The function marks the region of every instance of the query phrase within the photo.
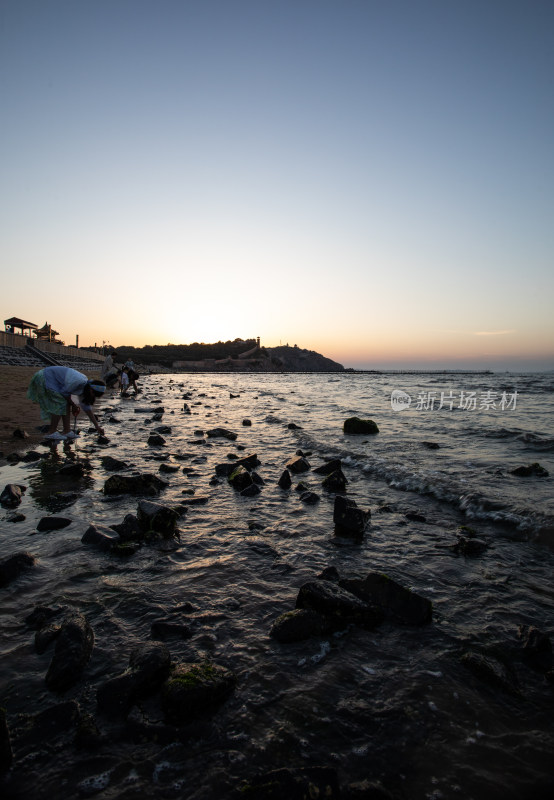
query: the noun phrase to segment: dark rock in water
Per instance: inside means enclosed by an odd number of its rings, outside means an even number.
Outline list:
[[[125,462],[115,458],[111,456],[105,456],[100,459],[103,467],[106,471],[117,471],[124,470],[128,468],[128,464]]]
[[[7,516],[6,520],[9,522],[16,523],[20,522],[25,521],[26,517],[23,513],[14,512]]]
[[[0,775],[4,774],[11,768],[13,761],[13,754],[12,750],[9,730],[6,717],[6,712],[4,708],[0,708]]]
[[[351,592],[362,600],[380,608],[383,612],[386,618],[403,624],[420,625],[430,623],[432,619],[432,602],[404,587],[384,574],[375,572],[369,574],[363,579],[346,579],[338,581],[341,587]]]
[[[18,552],[0,562],[0,587],[6,586],[14,580],[23,572],[36,565],[36,557],[27,552]]]
[[[369,510],[365,511],[359,508],[354,500],[345,497],[341,495],[336,495],[334,505],[333,521],[335,525],[335,533],[340,536],[347,536],[362,537],[369,523],[371,515]]]
[[[291,477],[289,472],[286,468],[279,478],[278,485],[281,489],[286,490],[290,489],[292,482]]]
[[[522,643],[522,654],[532,667],[543,671],[546,671],[552,668],[553,660],[552,644],[549,636],[534,626],[520,625],[518,631],[518,636]]]
[[[61,625],[53,622],[46,624],[35,633],[35,649],[38,654],[41,654],[45,652],[53,641],[57,638],[61,631],[62,627]]]
[[[153,446],[160,446],[164,445],[166,441],[163,437],[158,434],[151,434],[147,441],[148,445]]]
[[[516,678],[511,669],[505,664],[494,657],[489,655],[474,651],[468,651],[461,656],[461,663],[471,671],[476,677],[494,687],[500,688],[509,693],[519,695],[520,693]]]
[[[110,439],[104,435],[99,435],[97,438],[97,443],[101,445],[106,445],[110,443]]]
[[[70,525],[73,520],[65,518],[52,516],[48,516],[40,519],[37,525],[37,531],[42,532],[52,531],[62,529]]]
[[[204,505],[208,503],[210,498],[206,496],[192,496],[187,499],[182,500],[180,503],[181,506],[187,506]],[[182,490],[188,494],[191,492],[188,490]]]
[[[422,441],[421,444],[428,449],[439,449],[440,445],[437,443],[429,441]]]
[[[12,508],[20,504],[22,500],[22,495],[26,490],[25,486],[14,484],[7,484],[0,495],[0,505],[6,508]]]
[[[337,469],[337,470],[327,475],[324,479],[322,483],[323,488],[331,492],[342,492],[346,491],[346,486],[348,482],[344,474],[341,469]]]
[[[242,421],[242,425],[250,427],[252,424],[251,420],[249,419],[243,419]]]
[[[15,428],[12,434],[13,438],[24,439],[29,438],[29,437],[28,433],[24,430],[20,428]]]
[[[379,433],[379,429],[376,423],[372,420],[363,420],[357,417],[352,417],[345,420],[343,426],[343,430],[345,434],[375,434]]]
[[[219,665],[207,662],[201,663],[182,663],[177,665],[163,687],[162,694],[162,707],[167,718],[172,724],[183,725],[200,716],[212,711],[224,702],[232,692],[237,682],[236,676],[229,670]]]
[[[304,640],[312,636],[318,636],[323,634],[327,628],[325,619],[321,614],[311,609],[302,608],[289,611],[282,614],[275,620],[270,631],[270,636],[280,642],[285,643],[300,641]]]
[[[549,472],[538,463],[536,462],[526,466],[521,466],[515,469],[510,471],[510,473],[516,476],[525,477],[535,476],[536,477],[549,477]]]
[[[416,512],[410,511],[405,514],[406,519],[407,519],[411,521],[424,523],[427,521],[425,516],[423,514]]]
[[[148,414],[152,413],[159,414],[163,414],[165,410],[164,407],[158,407],[154,409],[148,408],[144,408],[140,407],[138,408],[134,408],[134,413],[141,414]]]
[[[246,497],[253,497],[258,495],[261,491],[259,485],[255,483],[251,483],[251,484],[241,491],[240,492],[241,496]]]
[[[173,465],[166,463],[161,463],[159,469],[159,471],[167,474],[175,473],[179,471],[180,467],[177,465]]]
[[[293,430],[297,430],[302,429],[301,426],[298,425],[294,423],[289,423],[287,426],[288,429]]]
[[[139,474],[141,475],[127,476],[113,475],[106,480],[104,486],[104,495],[131,494],[155,495],[168,486],[167,482],[162,480],[155,475],[147,474]]]
[[[166,540],[176,536],[176,525],[179,515],[175,509],[145,500],[140,500],[138,504],[137,513],[138,522],[145,534],[157,534]]]
[[[243,466],[250,471],[261,465],[261,462],[256,454],[254,453],[240,458],[235,462],[235,466]]]
[[[227,462],[225,463],[217,464],[215,467],[215,471],[217,476],[223,476],[228,477],[236,468],[236,464]]]
[[[59,607],[37,606],[25,619],[25,624],[33,630],[38,630],[46,625],[49,621],[58,616],[66,611],[65,607]]]
[[[55,651],[45,679],[48,688],[53,691],[63,692],[79,680],[84,669],[90,658],[93,649],[94,637],[92,629],[83,614],[76,614],[63,621],[60,633],[57,638]]]
[[[232,399],[234,399],[240,397],[240,394],[236,394],[230,393],[229,397]]]
[[[474,556],[479,555],[487,549],[488,545],[485,541],[473,537],[469,538],[464,536],[458,536],[458,541],[453,547],[454,552],[458,553],[465,556]]]
[[[165,425],[163,426],[159,426],[155,428],[155,432],[162,435],[170,435],[172,432],[172,428],[169,426]]]
[[[99,729],[93,716],[86,712],[82,712],[77,723],[74,742],[77,749],[83,749],[90,750],[98,748],[103,742],[104,738]]]
[[[85,469],[83,464],[79,462],[72,462],[62,465],[55,473],[60,477],[71,479],[78,479],[83,477],[85,473]]]
[[[40,453],[36,451],[30,450],[22,457],[21,461],[25,463],[32,463],[41,459],[42,457]]]
[[[97,691],[97,704],[100,711],[110,716],[125,716],[134,703],[158,689],[168,677],[170,671],[171,659],[170,653],[164,644],[151,642],[137,647],[131,652],[128,670],[100,685]]]
[[[19,463],[21,460],[21,456],[17,453],[11,453],[6,456],[6,460],[10,463]]]
[[[192,630],[190,626],[183,623],[178,623],[174,621],[166,620],[155,620],[151,626],[151,634],[153,639],[160,640],[165,640],[168,638],[173,638],[188,639],[192,637]]]
[[[297,455],[289,460],[286,465],[286,467],[291,473],[298,474],[310,470],[310,465],[308,461],[301,455]]]
[[[320,499],[319,495],[311,491],[305,491],[300,495],[300,499],[302,503],[309,504],[316,504]]]
[[[229,475],[228,480],[235,490],[241,492],[254,483],[251,476],[244,466],[240,465],[234,467],[233,472]]]
[[[299,481],[296,485],[295,487],[295,491],[301,494],[305,492],[310,491],[309,485],[304,481]]]
[[[91,545],[102,551],[109,551],[112,549],[113,545],[120,541],[119,536],[112,533],[112,529],[108,528],[103,529],[99,526],[94,525],[90,525],[85,532],[81,540],[82,543]]]
[[[349,623],[353,623],[370,628],[374,627],[383,621],[383,614],[381,610],[361,600],[353,594],[335,583],[325,580],[317,580],[304,584],[300,589],[297,597],[296,608],[307,608],[317,611],[325,616],[327,620],[343,627]]]
[[[327,580],[335,582],[338,582],[340,578],[339,573],[336,567],[332,566],[323,569],[321,573],[317,577],[321,580]]]
[[[255,471],[251,471],[251,475],[253,482],[259,486],[261,486],[265,485],[265,480]]]
[[[223,428],[218,427],[210,430],[206,431],[206,435],[211,438],[220,437],[228,439],[232,441],[237,440],[237,434],[233,432]]]
[[[334,472],[342,469],[342,463],[340,459],[333,459],[320,466],[313,469],[313,473],[324,475],[329,475]]]
[[[134,540],[139,540],[143,538],[143,530],[140,525],[137,518],[134,514],[126,514],[122,523],[111,525],[109,528],[119,534],[122,541],[127,542]]]
[[[269,771],[252,778],[238,787],[237,796],[251,800],[309,800],[317,798],[323,800],[340,800],[341,796],[340,787],[336,771],[332,768],[315,766],[301,769],[291,769],[285,768]],[[368,800],[374,795],[367,795]]]

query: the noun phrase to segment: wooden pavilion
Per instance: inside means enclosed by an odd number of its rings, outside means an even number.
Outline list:
[[[30,336],[37,331],[37,325],[34,323],[26,321],[16,317],[12,317],[12,318],[4,320],[5,332],[16,334],[20,329],[21,333],[17,335]],[[29,331],[26,335],[25,331]]]
[[[49,341],[53,342],[56,341],[56,336],[59,335],[59,332],[54,330],[51,325],[47,321],[42,328],[37,328],[35,331],[37,339]]]

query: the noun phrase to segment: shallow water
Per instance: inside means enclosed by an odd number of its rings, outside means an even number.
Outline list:
[[[552,478],[516,478],[511,469],[537,461],[554,475],[554,435],[551,424],[552,375],[211,375],[149,376],[138,398],[107,397],[99,409],[110,444],[99,448],[85,427],[76,444],[38,448],[49,456],[38,463],[1,467],[0,488],[11,481],[28,487],[20,508],[24,522],[8,523],[9,512],[1,510],[1,558],[24,548],[39,557],[38,567],[2,590],[1,702],[15,731],[19,712],[36,713],[70,697],[94,715],[97,684],[125,670],[132,647],[151,638],[151,622],[175,614],[193,625],[192,639],[166,641],[174,661],[209,658],[234,670],[239,685],[227,703],[183,741],[137,741],[129,729],[97,718],[108,742],[95,752],[81,752],[63,737],[45,742],[42,750],[28,753],[14,735],[15,764],[6,787],[12,796],[31,798],[86,796],[101,789],[101,796],[223,798],[244,779],[263,769],[323,764],[335,767],[346,797],[351,781],[378,780],[398,797],[542,797],[551,787],[553,689],[542,674],[521,660],[518,625],[535,625],[549,635],[552,628],[554,552]],[[299,587],[333,564],[343,578],[379,570],[433,601],[433,623],[421,629],[384,624],[370,633],[357,628],[296,644],[281,645],[267,635],[277,615],[294,607]],[[120,560],[82,545],[81,538],[89,524],[115,524],[137,508],[137,497],[105,497],[101,491],[108,474],[99,460],[108,454],[127,462],[131,471],[157,473],[169,484],[157,500],[170,506],[184,500],[183,489],[207,498],[206,505],[191,506],[179,523],[181,538],[175,545],[144,546],[130,559]],[[24,618],[37,606],[65,604],[83,612],[95,631],[95,648],[82,680],[60,698],[47,690],[43,681],[53,651],[38,656]],[[310,472],[296,476],[322,497],[317,505],[305,506],[296,491],[282,492],[276,484],[286,462],[300,447],[314,468],[330,457],[342,457],[350,497],[373,513],[370,527],[360,542],[333,536],[333,496],[321,489],[321,477]],[[511,660],[522,691],[518,696],[485,685],[460,664],[460,655],[471,646],[499,652]],[[266,482],[257,498],[241,498],[226,482],[210,485],[216,464],[255,451],[262,462],[257,471]],[[480,557],[456,556],[451,547],[461,524],[471,525],[490,546]],[[374,436],[345,436],[341,429],[345,417],[375,418],[381,432]],[[163,725],[163,718],[155,697],[132,712],[130,722]],[[37,520],[49,513],[69,517],[72,525],[51,533],[36,533]],[[85,465],[85,478],[60,480],[54,469],[68,457]],[[149,433],[163,425],[172,427],[162,448],[147,445]],[[236,442],[196,434],[215,426],[237,432]],[[408,410],[392,410],[391,391],[402,390],[412,398]],[[462,393],[476,392],[476,408],[460,408]],[[480,408],[487,392],[496,392],[496,408]],[[181,467],[175,474],[159,473],[161,461]],[[408,511],[418,511],[426,522],[408,521]],[[153,420],[155,408],[164,407],[162,420]]]

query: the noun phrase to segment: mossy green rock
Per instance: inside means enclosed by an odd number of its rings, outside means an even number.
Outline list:
[[[344,420],[343,430],[345,434],[375,434],[379,433],[379,429],[376,423],[372,420],[363,420],[357,417],[352,417]]]
[[[232,692],[237,682],[236,676],[229,670],[219,665],[208,662],[199,663],[184,663],[177,665],[163,687],[162,696],[162,706],[168,721],[176,725],[185,724],[202,715],[211,712],[224,702]]]

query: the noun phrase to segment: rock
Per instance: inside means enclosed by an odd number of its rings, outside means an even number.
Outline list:
[[[217,476],[223,476],[227,477],[231,475],[231,474],[236,468],[236,464],[227,462],[225,463],[217,464],[215,467],[215,471]]]
[[[42,457],[40,453],[36,451],[31,450],[24,454],[21,460],[24,463],[32,463],[37,461],[41,459]]]
[[[97,438],[97,443],[100,445],[107,445],[110,443],[110,439],[104,435],[99,435]]]
[[[316,504],[320,499],[319,495],[311,491],[305,491],[301,493],[300,498],[301,502],[308,504]]]
[[[466,556],[474,556],[479,555],[487,549],[488,545],[484,540],[472,537],[458,536],[457,542],[453,547],[454,552]]]
[[[58,637],[61,632],[62,626],[59,624],[52,622],[46,624],[37,631],[36,630],[34,643],[37,654],[41,654],[45,652],[53,641]]]
[[[100,459],[103,467],[106,471],[118,471],[128,469],[128,464],[125,462],[115,458],[111,456],[105,456]]]
[[[251,420],[249,419],[243,419],[242,421],[242,425],[250,427],[252,424]]]
[[[20,428],[15,428],[12,434],[13,438],[24,439],[29,438],[29,437],[28,433],[24,430]]]
[[[5,457],[8,462],[13,464],[18,463],[21,461],[21,456],[17,453],[10,453]]]
[[[325,616],[328,621],[343,627],[350,623],[354,623],[371,629],[383,621],[383,613],[377,608],[361,600],[353,594],[335,583],[325,580],[316,580],[304,584],[300,589],[297,597],[296,608],[307,608],[317,611]]]
[[[256,471],[251,471],[251,475],[253,482],[259,486],[261,486],[265,485],[265,481],[264,480]]]
[[[190,626],[183,623],[167,620],[156,620],[151,625],[151,634],[153,639],[162,640],[169,638],[174,638],[187,639],[191,638],[193,634]]]
[[[357,417],[352,417],[345,420],[343,426],[343,430],[345,434],[375,434],[379,433],[379,429],[376,423],[372,420],[363,420]]]
[[[495,657],[474,651],[468,651],[461,656],[461,663],[466,667],[481,680],[495,687],[500,688],[509,693],[519,695],[520,693],[515,676],[507,665],[500,661]]]
[[[6,508],[13,508],[20,504],[22,500],[22,494],[27,490],[25,486],[14,484],[7,484],[0,495],[0,505]]]
[[[552,668],[553,662],[552,644],[549,636],[534,626],[521,625],[518,629],[518,636],[522,642],[522,654],[532,667],[546,672]]]
[[[65,611],[65,607],[60,607],[36,606],[34,610],[25,619],[25,624],[33,630],[38,630],[45,626],[48,622]]]
[[[359,508],[354,500],[345,497],[341,495],[336,495],[334,505],[333,521],[335,525],[335,534],[342,536],[347,536],[362,537],[369,523],[371,515],[369,510],[365,511]]]
[[[299,608],[281,614],[274,622],[270,631],[270,636],[280,642],[285,643],[301,641],[313,636],[318,636],[323,634],[326,630],[325,618],[315,610],[304,608]]]
[[[338,469],[326,476],[322,483],[323,488],[331,492],[342,492],[346,491],[346,486],[348,482],[344,474],[341,469]]]
[[[235,490],[241,492],[248,487],[253,484],[253,480],[247,469],[243,465],[234,466],[233,472],[229,475],[228,480]]]
[[[161,463],[159,467],[159,471],[168,474],[175,473],[179,471],[180,467],[177,465],[173,465],[165,463]]]
[[[340,459],[333,459],[313,469],[313,473],[324,475],[329,475],[334,472],[342,469],[342,463]]]
[[[339,573],[336,567],[332,566],[323,569],[321,573],[317,577],[321,580],[327,580],[335,582],[338,582],[340,578]]]
[[[297,430],[302,429],[301,426],[298,425],[294,423],[289,423],[287,426],[288,429],[293,430]]]
[[[61,466],[55,473],[60,477],[71,479],[78,479],[82,478],[85,474],[85,470],[84,465],[80,462],[70,462]]]
[[[329,767],[321,767],[317,766],[298,769],[291,769],[285,768],[269,771],[252,778],[238,787],[237,796],[251,800],[313,800],[340,800],[341,796],[340,787],[336,771]]]
[[[104,738],[99,729],[93,716],[86,712],[82,712],[77,723],[74,741],[76,748],[90,750],[99,747],[103,742]]]
[[[145,500],[140,500],[137,509],[137,519],[141,528],[146,535],[157,534],[166,540],[176,536],[176,525],[179,515],[175,509]]]
[[[364,601],[379,608],[383,611],[385,618],[408,625],[421,625],[430,623],[432,619],[432,602],[404,587],[384,574],[374,572],[369,574],[363,579],[349,579],[339,580],[339,585]]]
[[[537,462],[525,466],[521,466],[511,471],[510,473],[516,476],[525,477],[535,476],[536,477],[549,477],[549,472],[538,463]]]
[[[421,444],[428,449],[432,449],[434,450],[439,449],[440,445],[437,443],[429,441],[422,441]]]
[[[134,408],[134,413],[141,414],[163,414],[165,410],[164,407],[158,407],[154,409],[146,408],[138,407],[140,408]]]
[[[9,730],[6,717],[6,712],[4,708],[0,708],[0,775],[4,775],[11,768],[13,761],[13,754],[12,750]]]
[[[26,517],[23,513],[13,512],[6,517],[6,521],[14,523],[25,521]]]
[[[278,485],[281,489],[286,490],[290,489],[292,482],[291,477],[289,472],[286,468],[281,475],[278,481]]]
[[[213,438],[218,437],[222,437],[233,441],[237,439],[237,434],[226,429],[217,427],[213,429],[206,431],[206,436]]]
[[[411,521],[424,523],[427,521],[425,516],[423,514],[416,512],[410,511],[405,514],[405,518]]]
[[[94,634],[85,617],[81,614],[73,614],[62,623],[60,634],[57,638],[54,655],[47,672],[45,680],[48,687],[51,691],[63,692],[79,680],[84,669],[90,658],[94,642]]]
[[[165,425],[163,426],[159,426],[153,430],[157,433],[161,435],[170,435],[172,432],[172,428],[169,426]]]
[[[112,475],[104,482],[104,495],[131,494],[155,495],[168,486],[167,482],[162,480],[155,475],[147,474],[139,474],[141,475],[128,476]]]
[[[133,704],[159,688],[167,678],[170,671],[171,657],[166,645],[155,642],[150,642],[134,648],[130,655],[129,662],[129,668],[123,673],[111,679],[100,685],[97,691],[97,704],[100,711],[110,716],[126,715]]]
[[[143,538],[143,530],[140,525],[137,518],[134,514],[126,514],[122,523],[111,525],[109,528],[119,534],[120,539],[124,542],[128,542],[134,540],[139,540]]]
[[[165,445],[166,441],[161,435],[157,434],[151,434],[147,441],[148,445],[153,446],[160,446]]]
[[[36,557],[27,552],[18,552],[0,562],[0,587],[6,586],[14,580],[23,572],[36,565]]]
[[[235,466],[244,466],[247,470],[251,471],[262,464],[256,453],[241,457],[235,461]]]
[[[52,531],[62,529],[71,524],[72,520],[66,518],[51,516],[40,518],[37,527],[37,531],[42,532]]]
[[[172,723],[178,725],[185,724],[196,718],[213,710],[223,703],[232,692],[237,682],[236,677],[231,671],[219,665],[207,662],[200,663],[182,663],[176,666],[163,688],[162,693],[162,707],[167,718]]]
[[[187,506],[204,505],[209,502],[210,498],[206,496],[202,496],[197,496],[187,498],[189,499],[184,499],[180,502],[180,506]],[[188,495],[194,493],[194,490],[185,489],[182,493]]]
[[[102,551],[109,551],[112,549],[113,545],[120,541],[119,536],[112,533],[112,529],[108,528],[102,529],[95,525],[90,525],[85,532],[81,539],[81,543],[91,545]]]
[[[310,465],[308,461],[301,455],[297,455],[289,460],[286,465],[287,469],[294,474],[298,474],[310,470]]]
[[[240,492],[240,495],[244,497],[253,497],[258,495],[261,491],[260,487],[256,483],[252,483]]]

